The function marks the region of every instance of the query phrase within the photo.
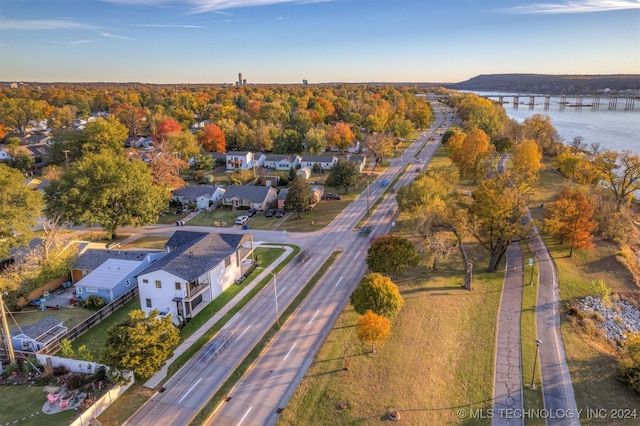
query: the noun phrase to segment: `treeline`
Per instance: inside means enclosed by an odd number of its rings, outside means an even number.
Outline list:
[[[609,89],[609,93],[620,94],[631,91],[640,91],[640,75],[556,75],[534,74],[492,74],[488,75],[480,75],[463,82],[443,86],[453,90],[490,91],[558,95],[590,95],[603,92],[605,89]]]

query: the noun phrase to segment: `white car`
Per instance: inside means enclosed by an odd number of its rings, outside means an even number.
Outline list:
[[[235,224],[240,225],[244,225],[249,219],[249,217],[245,215],[236,217]]]

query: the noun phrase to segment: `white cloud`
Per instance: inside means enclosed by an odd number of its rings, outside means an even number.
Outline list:
[[[260,6],[266,6],[276,4],[290,3],[303,4],[326,2],[335,0],[187,0],[183,1],[173,0],[101,0],[110,3],[125,5],[130,5],[163,6],[174,3],[177,4],[182,4],[186,3],[192,5],[191,13],[218,12],[227,9]]]
[[[134,41],[135,39],[123,36],[121,36],[113,34],[106,32],[101,31],[97,31],[98,34],[104,37],[108,38],[119,39],[123,40]]]
[[[71,45],[77,45],[90,43],[94,43],[96,41],[94,40],[78,40],[74,41],[68,43]]]
[[[206,28],[205,26],[195,25],[190,25],[170,24],[133,24],[130,26],[137,27],[158,28],[178,28],[199,29]]]
[[[59,19],[52,19],[50,20],[0,20],[0,29],[7,30],[51,30],[80,29],[91,30],[95,28],[93,26],[69,20]]]
[[[554,3],[537,3],[516,7],[505,9],[511,12],[521,14],[562,14],[579,13],[602,12],[616,10],[640,9],[640,0],[572,0]]]

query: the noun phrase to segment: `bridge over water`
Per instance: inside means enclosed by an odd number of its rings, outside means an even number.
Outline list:
[[[550,95],[505,95],[501,95],[483,95],[486,99],[496,100],[503,106],[510,103],[508,99],[513,98],[512,105],[515,110],[521,106],[528,106],[530,110],[541,103],[536,103],[536,99],[542,102],[545,110],[548,110],[552,104],[557,105],[561,111],[567,108],[577,108],[575,109],[590,108],[594,111],[605,107],[609,110],[623,109],[626,111],[633,110],[637,99],[640,104],[640,97],[636,96],[585,95],[576,95],[572,96],[562,95],[558,95],[554,96]]]

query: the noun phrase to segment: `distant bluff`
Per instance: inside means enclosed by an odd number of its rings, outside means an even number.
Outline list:
[[[528,94],[572,95],[600,93],[608,88],[611,93],[625,93],[634,92],[640,95],[640,75],[636,74],[604,75],[556,75],[534,74],[488,74],[477,76],[463,82],[452,84],[444,84],[446,88],[456,90],[485,91],[508,92]]]

